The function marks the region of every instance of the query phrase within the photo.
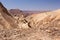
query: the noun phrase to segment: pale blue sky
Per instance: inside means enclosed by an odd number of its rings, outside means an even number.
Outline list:
[[[60,0],[0,0],[0,2],[2,2],[4,6],[8,9],[13,9],[17,8],[23,10],[51,10],[60,9]]]

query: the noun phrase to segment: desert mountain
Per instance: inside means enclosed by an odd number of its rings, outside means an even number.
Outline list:
[[[9,14],[9,13],[5,7],[3,6],[1,2],[0,3],[0,25],[4,26],[2,27],[7,27],[7,28],[11,27],[15,27],[18,26],[14,23],[15,21],[11,14]]]
[[[16,17],[21,17],[23,14],[22,10],[16,9],[10,9],[9,11],[11,15],[18,16]]]
[[[12,9],[8,10],[10,13],[12,15],[20,17],[20,16],[24,15],[24,17],[26,17],[30,15],[40,13],[49,12],[51,10],[41,11],[28,11],[30,10],[27,11],[23,10],[25,11],[18,9]]]
[[[27,21],[31,23],[29,23],[31,25],[31,27],[36,29],[36,28],[40,28],[42,30],[50,34],[49,35],[51,34],[52,38],[54,38],[54,40],[56,39],[56,40],[59,40],[59,36],[58,35],[60,35],[59,30],[60,30],[60,9],[54,11],[51,11],[51,12],[45,12],[46,13],[34,14],[29,16],[26,18]],[[57,37],[55,38],[55,37]],[[58,33],[59,33],[59,34]],[[58,39],[57,38],[58,38]],[[52,40],[52,39],[51,40]]]
[[[59,10],[55,10],[50,12],[38,13],[37,15],[37,13],[30,15],[26,17],[24,17],[23,13],[25,13],[17,9],[12,10],[14,9],[9,10],[11,11],[9,13],[6,8],[3,6],[1,2],[0,3],[0,40],[60,40],[60,8]],[[18,12],[18,16],[17,14]],[[23,16],[22,17],[22,15],[23,15]]]
[[[31,21],[35,23],[35,24],[40,22],[41,20],[41,23],[43,19],[44,23],[46,21],[52,21],[56,19],[56,17],[57,19],[59,15],[60,17],[60,11],[59,13],[60,10],[56,10],[54,11],[48,12],[35,14],[31,15],[27,17],[26,18],[26,19]]]

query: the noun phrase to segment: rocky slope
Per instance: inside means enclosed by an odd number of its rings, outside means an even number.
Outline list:
[[[14,16],[8,12],[6,8],[1,4],[3,3],[0,3],[0,40],[60,40],[60,10],[56,10],[54,11],[42,13],[34,14],[31,15],[26,17],[26,18],[23,16]],[[22,15],[24,14],[19,14]]]
[[[57,10],[49,12],[39,14],[35,14],[27,17],[26,19],[29,23],[31,26],[31,28],[37,29],[37,28],[45,32],[47,32],[48,35],[49,33],[49,37],[50,35],[53,39],[54,40],[60,40],[60,35],[59,37],[60,33],[59,34],[60,30],[60,9],[58,10]],[[52,40],[52,39],[51,38],[51,40]]]
[[[12,27],[16,27],[17,25],[16,26],[15,21],[11,14],[9,14],[7,10],[2,4],[1,2],[0,5],[0,25],[2,25],[4,27],[8,28]]]

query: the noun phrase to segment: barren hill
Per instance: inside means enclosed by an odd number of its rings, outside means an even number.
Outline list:
[[[13,9],[14,13],[11,11],[11,12],[8,12],[7,9],[5,8],[0,1],[0,40],[60,40],[60,10],[55,10],[50,12],[44,12],[44,13],[33,14],[28,16],[25,18],[24,15],[22,14],[22,11],[17,11],[17,10],[14,11]],[[14,14],[14,13],[19,13],[19,17],[17,16],[12,15],[12,13]],[[15,15],[17,15],[17,14],[15,14]],[[22,17],[21,15],[23,15]],[[17,11],[17,12],[16,12]]]
[[[42,30],[50,34],[49,34],[51,37],[54,38],[53,40],[60,40],[60,37],[58,35],[60,35],[59,30],[60,30],[60,10],[55,10],[56,11],[46,12],[46,13],[41,13],[41,14],[33,14],[33,15],[29,16],[26,18],[28,22],[30,22],[30,24],[32,28],[35,28],[35,29],[40,28]],[[52,40],[52,39],[51,40]]]

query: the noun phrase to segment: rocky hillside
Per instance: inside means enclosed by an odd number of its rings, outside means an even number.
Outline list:
[[[8,13],[7,9],[1,4],[3,3],[0,3],[0,25],[4,27],[5,29],[5,27],[8,28],[13,27],[11,26],[16,27],[17,25],[15,23],[15,21],[12,15]]]
[[[34,14],[30,16],[29,15],[26,19],[29,23],[31,27],[31,28],[38,29],[43,30],[41,31],[47,32],[47,35],[48,33],[50,37],[51,35],[52,39],[50,40],[60,40],[60,36],[59,38],[60,32],[59,34],[60,30],[60,9],[58,10],[57,10],[49,12],[38,14]]]
[[[33,14],[28,16],[25,18],[24,15],[22,14],[22,11],[18,11],[18,12],[14,11],[15,13],[18,13],[21,12],[19,15],[19,16],[15,16],[13,15],[14,13],[12,14],[12,11],[10,12],[7,11],[7,9],[2,5],[2,3],[0,2],[0,40],[60,40],[60,10],[51,11],[51,12],[44,12],[44,13]],[[22,16],[21,16],[22,15]]]

